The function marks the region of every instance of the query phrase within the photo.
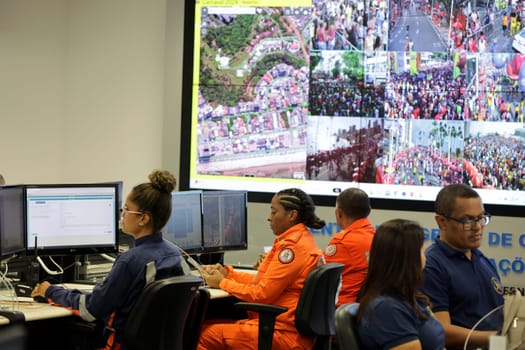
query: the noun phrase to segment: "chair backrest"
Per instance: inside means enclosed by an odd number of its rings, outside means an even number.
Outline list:
[[[211,296],[207,287],[200,287],[197,294],[192,303],[189,314],[186,321],[184,332],[183,344],[185,350],[192,350],[196,349],[200,335],[201,328],[205,318]]]
[[[350,350],[360,350],[360,345],[357,330],[357,322],[356,318],[360,303],[354,302],[342,304],[335,312],[335,327],[338,347],[341,349]]]
[[[28,333],[24,324],[18,323],[16,324],[11,324],[0,328],[0,349],[13,350],[21,350],[26,349]]]
[[[199,292],[199,288],[203,282],[202,278],[190,275],[183,275],[154,281],[145,287],[127,319],[124,331],[124,341],[126,348],[135,350],[157,349],[184,350],[183,336],[186,322],[192,305]]]
[[[329,263],[318,266],[309,273],[299,299],[295,315],[295,325],[297,329],[301,334],[309,336],[323,336],[328,337],[335,334],[334,317],[336,300],[341,283],[341,275],[344,265],[339,263]]]

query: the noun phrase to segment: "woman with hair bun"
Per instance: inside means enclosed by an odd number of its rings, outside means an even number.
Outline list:
[[[121,210],[121,218],[122,230],[135,238],[135,247],[117,256],[112,268],[104,280],[99,284],[95,285],[91,294],[84,294],[77,290],[69,290],[45,281],[36,285],[32,293],[32,297],[45,297],[47,301],[72,309],[74,313],[89,322],[97,321],[105,325],[104,339],[100,333],[89,346],[111,349],[124,349],[121,343],[122,332],[127,317],[148,281],[147,277],[152,271],[156,279],[179,275],[183,274],[179,247],[163,239],[161,230],[166,224],[172,211],[171,192],[175,189],[176,179],[169,171],[154,170],[149,176],[150,181],[135,186],[128,195]],[[146,271],[149,262],[154,262],[154,269]]]
[[[326,223],[315,214],[315,205],[310,196],[300,189],[293,188],[283,190],[274,195],[268,220],[271,229],[276,237],[272,248],[258,267],[256,275],[237,271],[230,266],[224,267],[220,265],[205,266],[205,279],[209,286],[222,289],[242,301],[271,304],[287,307],[287,311],[277,316],[272,345],[272,349],[312,349],[315,339],[298,333],[294,323],[294,317],[300,294],[307,276],[316,267],[324,262],[323,256],[308,228],[321,229]],[[248,319],[227,321],[211,321],[203,327],[197,350],[223,349],[257,349],[258,329],[258,318],[249,313]]]

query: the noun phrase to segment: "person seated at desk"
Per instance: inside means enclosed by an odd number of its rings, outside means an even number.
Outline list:
[[[489,260],[479,249],[485,225],[489,223],[490,217],[485,211],[480,195],[466,184],[453,184],[442,188],[435,199],[435,219],[440,230],[440,234],[426,252],[427,264],[424,270],[424,282],[421,291],[429,296],[433,306],[432,310],[445,328],[447,349],[462,349],[471,329],[486,315],[503,304],[503,287],[496,269]],[[501,329],[503,322],[503,311],[495,313],[480,323],[472,333],[468,342],[470,346],[488,348],[489,337]]]
[[[121,210],[122,230],[135,237],[135,247],[117,257],[111,270],[102,283],[95,286],[91,294],[83,294],[78,290],[68,290],[59,286],[51,285],[48,281],[37,284],[32,292],[32,296],[42,296],[54,303],[71,309],[84,320],[91,322],[97,320],[105,324],[106,338],[105,349],[125,349],[121,344],[122,330],[126,321],[126,317],[130,312],[147,282],[146,265],[154,260],[157,278],[179,275],[183,274],[181,264],[180,248],[162,238],[161,230],[166,224],[171,213],[171,192],[175,189],[176,179],[170,172],[155,170],[149,176],[150,182],[140,184],[134,187],[128,195],[124,206]]]
[[[430,350],[443,350],[445,346],[445,335],[442,325],[435,319],[430,310],[428,297],[418,291],[423,277],[423,268],[425,264],[423,228],[417,222],[401,219],[394,219],[385,222],[378,227],[372,242],[367,276],[363,285],[357,317],[358,333],[363,349]]]
[[[350,302],[355,302],[367,272],[369,251],[375,230],[368,218],[371,210],[370,203],[368,196],[363,190],[356,188],[348,188],[341,192],[336,199],[335,217],[338,225],[342,231],[333,236],[324,250],[325,259],[327,263],[336,262],[344,264],[345,266],[342,273],[342,285],[338,297],[337,306]]]
[[[272,248],[259,266],[256,275],[235,271],[231,266],[213,265],[204,266],[205,271],[204,276],[209,287],[220,288],[242,301],[265,303],[287,307],[287,311],[277,317],[273,341],[273,349],[311,349],[316,338],[299,335],[294,323],[295,310],[307,275],[317,266],[324,263],[324,259],[308,227],[319,229],[325,225],[325,221],[316,216],[314,203],[310,196],[300,189],[291,188],[283,190],[275,194],[271,202],[271,210],[267,219],[273,232],[276,237]],[[253,314],[249,313],[248,319],[233,321],[209,321],[203,326],[197,350],[226,349],[257,349],[258,329],[258,320]]]

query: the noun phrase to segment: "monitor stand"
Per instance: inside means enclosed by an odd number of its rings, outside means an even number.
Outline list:
[[[224,263],[224,253],[222,252],[219,252],[215,253],[203,253],[199,255],[199,260],[201,265],[211,265],[219,263],[219,264],[223,265]]]

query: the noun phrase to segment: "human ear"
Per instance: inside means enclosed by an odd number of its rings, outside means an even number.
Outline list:
[[[445,219],[444,217],[440,215],[436,215],[435,218],[435,220],[440,230],[444,227],[445,223]]]
[[[298,212],[298,211],[294,209],[292,210],[290,210],[288,216],[289,214],[290,221],[293,222],[298,222],[298,217],[299,219]]]
[[[139,224],[140,226],[144,226],[149,224],[151,220],[151,214],[150,216],[149,212],[144,212]]]

